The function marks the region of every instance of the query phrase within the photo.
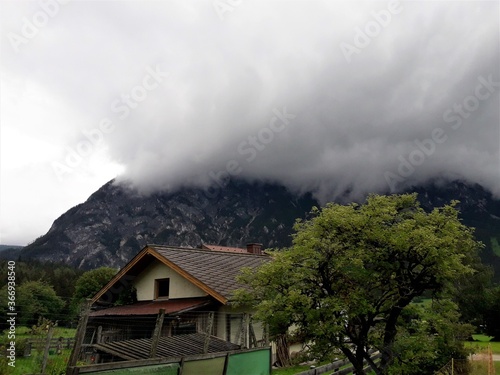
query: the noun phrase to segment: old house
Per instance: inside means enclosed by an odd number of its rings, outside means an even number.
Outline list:
[[[113,343],[131,340],[150,339],[160,310],[164,309],[165,313],[160,335],[165,342],[175,342],[176,350],[168,355],[184,355],[203,350],[203,340],[201,335],[213,337],[209,344],[214,348],[204,347],[205,352],[227,350],[231,350],[236,347],[247,348],[263,346],[268,344],[265,329],[251,320],[251,312],[244,308],[234,308],[231,303],[231,293],[242,286],[236,282],[236,277],[243,267],[257,267],[271,259],[263,253],[260,244],[253,243],[247,245],[246,249],[209,245],[204,245],[200,248],[187,248],[157,245],[148,245],[123,267],[111,281],[94,296],[87,331],[87,343],[96,347],[102,352],[124,359],[136,359],[143,358],[145,354],[137,350],[125,352]],[[183,346],[181,335],[190,335],[190,343]],[[116,302],[130,301],[131,295],[135,295],[132,303],[121,305]]]

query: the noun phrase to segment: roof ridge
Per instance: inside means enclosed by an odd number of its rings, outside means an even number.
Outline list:
[[[211,254],[221,255],[222,254],[226,255],[243,256],[267,257],[270,255],[264,254],[266,253],[258,254],[246,252],[234,252],[216,251],[208,249],[192,248],[188,248],[172,246],[168,245],[148,244],[146,246],[154,248],[158,248],[158,250],[161,250],[162,248],[179,250],[196,251]]]

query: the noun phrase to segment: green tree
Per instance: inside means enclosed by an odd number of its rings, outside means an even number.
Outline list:
[[[498,319],[498,315],[500,310],[500,286],[496,286],[489,289],[487,293],[487,303],[484,311],[485,333],[493,337],[494,341],[500,341],[500,319]]]
[[[429,293],[436,299],[445,298],[457,277],[474,272],[470,265],[481,245],[473,237],[473,230],[461,224],[455,202],[427,213],[420,207],[415,194],[386,196],[370,195],[364,204],[329,204],[321,210],[313,208],[311,220],[297,222],[292,247],[271,253],[274,260],[264,265],[257,271],[246,270],[239,279],[250,287],[239,291],[235,297],[241,303],[254,303],[257,318],[268,324],[274,335],[283,334],[284,327],[310,344],[312,353],[323,358],[340,349],[354,366],[357,374],[363,374],[363,360],[367,360],[378,374],[388,374],[397,363],[396,358],[402,354],[399,349],[403,345],[401,334],[404,329],[402,315],[416,297]],[[370,359],[369,349],[378,349],[383,354],[380,363],[375,365]]]
[[[113,268],[107,267],[100,267],[90,271],[84,272],[76,281],[74,298],[80,300],[93,297],[94,295],[116,275],[117,270]]]
[[[73,297],[74,303],[78,304],[88,298],[92,297],[116,275],[117,270],[112,268],[106,267],[101,267],[96,269],[88,271],[82,274],[77,280],[75,286],[75,292]]]
[[[492,268],[480,263],[479,258],[474,266],[476,273],[462,277],[457,279],[455,283],[456,288],[453,299],[458,305],[461,315],[460,320],[464,322],[469,323],[476,327],[475,332],[484,332],[486,324],[486,320],[491,304],[494,287],[492,283],[493,276],[493,272]]]
[[[398,332],[394,344],[394,360],[387,372],[393,375],[398,375],[402,374],[409,375],[435,374],[437,369],[449,362],[450,358],[459,359],[465,359],[471,353],[463,346],[463,341],[470,337],[474,330],[472,325],[461,323],[456,304],[449,299],[440,299],[428,304],[411,304],[404,308],[398,323]]]
[[[53,287],[43,282],[35,281],[28,281],[17,287],[16,294],[16,306],[20,323],[26,325],[36,324],[39,318],[42,317],[54,321],[62,319],[61,311],[64,306],[64,301],[58,296],[56,294]]]

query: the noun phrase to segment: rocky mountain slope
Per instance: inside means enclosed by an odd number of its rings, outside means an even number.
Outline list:
[[[105,265],[116,267],[122,266],[147,243],[155,243],[194,247],[203,243],[243,247],[247,242],[262,242],[266,248],[288,246],[291,242],[292,227],[295,219],[306,217],[312,206],[318,204],[309,194],[298,198],[281,186],[234,181],[219,190],[183,189],[174,193],[158,193],[148,196],[143,196],[116,185],[111,181],[102,187],[85,202],[69,210],[55,221],[47,234],[39,238],[20,252],[21,259],[34,258],[44,261],[64,262],[84,269],[89,269]],[[496,200],[480,186],[471,186],[458,182],[439,187],[432,185],[415,189],[424,208],[428,209],[448,203],[453,199],[459,200],[464,223],[477,228],[477,236],[488,246],[482,255],[485,262],[492,264],[500,276],[500,256],[495,255],[493,250],[500,240],[500,200]]]
[[[46,235],[39,238],[20,252],[22,257],[67,263],[85,269],[89,269],[104,265],[118,267],[123,265],[147,243],[154,243],[195,247],[202,243],[241,246],[248,242],[261,242],[267,247],[281,246],[290,244],[291,227],[297,217],[304,217],[317,202],[311,196],[295,197],[283,187],[263,184],[249,184],[241,182],[231,182],[222,189],[206,192],[200,189],[183,189],[175,193],[159,193],[144,197],[109,182],[92,195],[86,202],[71,209],[56,220]]]

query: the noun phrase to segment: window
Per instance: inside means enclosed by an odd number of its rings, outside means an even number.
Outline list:
[[[155,282],[155,298],[158,299],[165,299],[169,297],[169,287],[170,281],[169,277],[164,279],[156,279]]]

